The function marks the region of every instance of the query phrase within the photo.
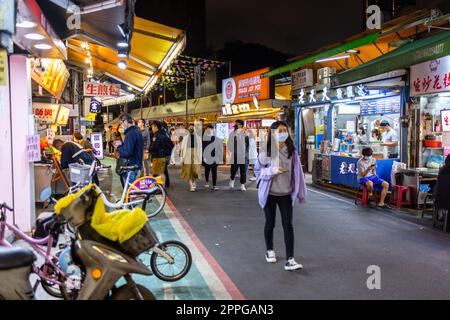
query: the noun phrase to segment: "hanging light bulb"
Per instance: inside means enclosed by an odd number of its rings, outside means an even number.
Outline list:
[[[122,60],[118,62],[117,66],[121,69],[123,70],[127,68],[127,63],[123,60]]]

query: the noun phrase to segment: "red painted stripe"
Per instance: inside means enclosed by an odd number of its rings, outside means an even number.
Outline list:
[[[204,256],[206,260],[218,277],[222,282],[230,295],[234,300],[245,300],[246,298],[219,264],[209,251],[203,244],[200,240],[187,222],[174,205],[171,200],[167,197],[166,202],[173,212],[176,217],[180,222],[183,227],[187,232],[196,246],[199,250]]]

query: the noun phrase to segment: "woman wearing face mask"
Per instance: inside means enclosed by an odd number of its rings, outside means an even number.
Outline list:
[[[188,128],[190,134],[184,137],[181,143],[181,154],[180,154],[183,164],[181,174],[181,179],[188,180],[191,193],[196,191],[196,180],[200,179],[201,174],[202,154],[202,147],[201,128],[197,134],[194,134],[194,125],[190,124]]]
[[[306,188],[304,176],[301,167],[299,157],[295,149],[294,143],[289,135],[287,124],[281,121],[276,121],[271,126],[268,135],[266,144],[262,149],[255,165],[255,173],[257,177],[258,193],[259,204],[263,208],[266,219],[264,233],[267,251],[265,256],[268,263],[275,263],[277,260],[273,245],[273,232],[275,225],[276,211],[277,205],[280,211],[283,225],[286,254],[286,261],[284,269],[288,271],[298,270],[304,267],[295,261],[294,254],[293,205],[297,201],[302,202],[306,201]]]

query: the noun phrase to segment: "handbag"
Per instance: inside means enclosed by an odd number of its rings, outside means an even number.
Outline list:
[[[122,170],[122,167],[128,166],[129,164],[129,159],[119,157],[116,162],[116,166],[115,171],[118,175],[120,175]]]

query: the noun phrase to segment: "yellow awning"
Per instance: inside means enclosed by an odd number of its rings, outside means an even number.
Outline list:
[[[69,40],[69,60],[78,65],[87,69],[90,65],[86,63],[87,53],[86,49],[82,47],[82,43],[87,41],[89,44],[89,50],[91,54],[94,73],[104,73],[108,76],[133,88],[140,91],[147,91],[155,84],[159,77],[177,56],[185,48],[185,35],[182,30],[173,28],[140,18],[134,17],[134,31],[130,45],[131,49],[127,60],[127,67],[124,71],[116,65],[122,59],[118,57],[116,50],[96,43],[89,42],[90,40],[81,35]]]

